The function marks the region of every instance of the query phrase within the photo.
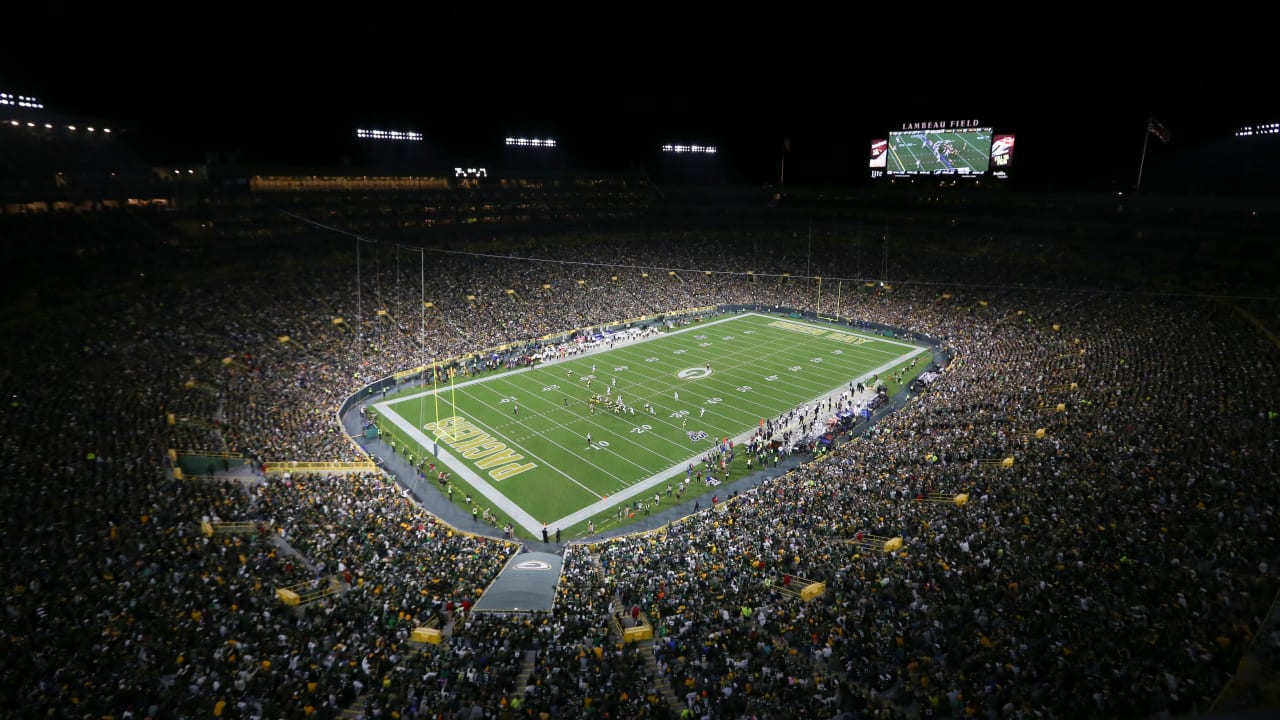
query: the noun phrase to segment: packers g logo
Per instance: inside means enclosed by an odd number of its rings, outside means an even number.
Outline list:
[[[702,379],[711,375],[712,371],[703,367],[693,367],[684,369],[676,373],[679,378],[686,380]]]
[[[532,560],[524,561],[516,565],[515,564],[515,569],[526,570],[548,570],[552,567],[547,563],[542,561]]]

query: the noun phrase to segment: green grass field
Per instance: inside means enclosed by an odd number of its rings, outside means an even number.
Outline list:
[[[895,134],[890,141],[889,155],[886,170],[891,173],[924,173],[975,174],[984,172],[988,169],[991,141],[990,131],[947,131],[935,132],[921,131],[910,134]]]
[[[661,493],[663,505],[674,501],[665,495],[665,486],[684,480],[689,462],[701,469],[702,456],[713,447],[713,439],[745,440],[761,422],[878,373],[883,376],[908,366],[913,355],[925,355],[905,383],[928,366],[927,349],[880,336],[791,319],[743,313],[698,323],[648,339],[620,343],[614,348],[545,363],[534,368],[454,380],[435,389],[407,393],[373,405],[381,428],[420,457],[438,452],[436,463],[448,469],[453,483],[528,535],[539,538],[544,523],[574,538],[592,519],[599,531],[615,525],[617,507]],[[746,461],[739,452],[728,481],[742,477]],[[619,414],[612,409],[619,394],[631,410]],[[695,482],[687,487],[686,499],[706,490]],[[590,402],[592,394],[603,396],[604,403]]]

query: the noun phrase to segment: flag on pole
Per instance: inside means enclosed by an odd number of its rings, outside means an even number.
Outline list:
[[[784,151],[789,152],[791,149],[791,144],[789,138],[783,138],[783,147]]]
[[[1161,142],[1166,144],[1170,142],[1171,136],[1170,131],[1153,116],[1149,114],[1148,131],[1156,136]]]

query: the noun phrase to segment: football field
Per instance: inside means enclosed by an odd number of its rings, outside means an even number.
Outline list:
[[[814,400],[847,390],[850,384],[905,368],[915,356],[922,355],[919,371],[928,366],[928,348],[843,327],[774,316],[746,313],[693,324],[649,338],[617,342],[614,347],[538,364],[532,368],[456,380],[373,404],[380,427],[421,457],[431,457],[451,474],[452,483],[479,496],[475,500],[532,536],[539,537],[544,526],[573,534],[589,520],[612,521],[619,506],[661,495],[663,505],[673,501],[665,495],[666,485],[684,481],[689,463],[702,470],[702,456],[725,437],[741,443],[762,423]],[[740,452],[731,480],[740,477],[745,463]]]

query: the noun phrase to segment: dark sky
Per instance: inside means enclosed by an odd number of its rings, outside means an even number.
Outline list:
[[[48,109],[97,118],[121,128],[156,163],[202,162],[207,150],[239,150],[249,163],[334,164],[361,152],[354,140],[354,128],[413,129],[427,136],[421,153],[442,165],[502,164],[504,135],[555,136],[566,163],[579,169],[618,169],[645,164],[664,141],[715,143],[731,177],[766,182],[776,176],[783,137],[791,139],[787,176],[798,184],[864,177],[868,142],[907,121],[973,119],[1019,137],[1017,163],[1032,174],[1128,175],[1136,170],[1149,111],[1175,133],[1166,154],[1220,140],[1238,125],[1277,121],[1272,81],[1280,67],[1280,54],[1198,38],[1192,43],[1143,19],[1127,27],[1094,16],[1036,21],[991,11],[882,6],[722,5],[695,2],[678,5],[613,3],[520,5],[471,3],[400,7],[311,5],[304,10],[228,5],[170,6],[152,14],[110,6],[42,18],[63,8],[34,9],[27,32],[0,48],[0,90],[40,97]]]

